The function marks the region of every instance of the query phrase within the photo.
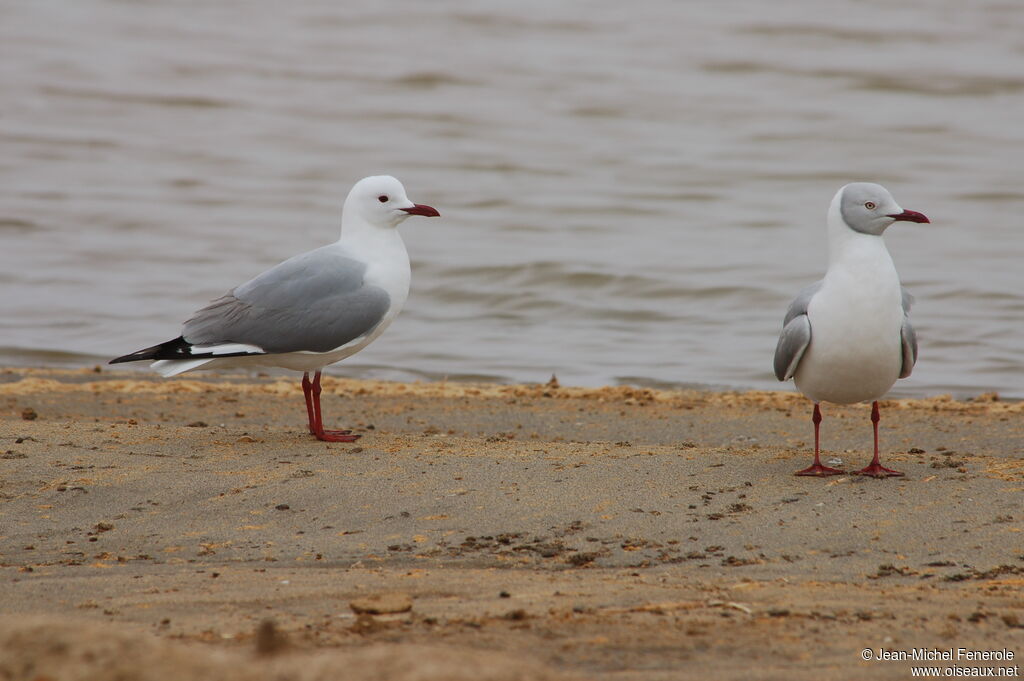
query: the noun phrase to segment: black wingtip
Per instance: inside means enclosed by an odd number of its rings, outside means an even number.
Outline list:
[[[192,345],[179,336],[178,338],[110,360],[107,364],[114,364],[138,361],[169,359],[185,359],[190,358],[189,349]]]

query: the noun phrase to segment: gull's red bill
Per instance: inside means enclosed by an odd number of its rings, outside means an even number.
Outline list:
[[[887,216],[899,221],[906,221],[920,223],[930,223],[930,220],[923,214],[919,212],[909,210],[905,210],[901,213]]]
[[[430,206],[419,204],[414,204],[414,206],[407,208],[402,208],[402,210],[410,215],[415,215],[429,217],[439,217],[440,213],[434,208]],[[927,222],[927,218],[923,221]]]

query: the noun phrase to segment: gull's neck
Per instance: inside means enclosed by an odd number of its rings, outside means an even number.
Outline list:
[[[396,249],[405,250],[404,245],[397,227],[383,227],[369,223],[359,215],[353,216],[343,215],[341,232],[338,244],[347,250],[365,256],[366,258],[385,257]]]
[[[840,211],[840,197],[838,194],[830,206],[827,223],[829,259],[829,269],[844,266],[863,268],[867,274],[879,268],[893,267],[891,258],[881,235],[867,234],[853,230],[845,222]]]
[[[390,297],[391,306],[387,316],[378,328],[386,327],[402,307],[408,295],[411,275],[410,262],[406,247],[396,226],[379,226],[368,223],[359,216],[354,216],[347,218],[343,215],[341,235],[335,246],[344,254],[366,264],[367,268],[364,274],[364,281],[384,288]]]

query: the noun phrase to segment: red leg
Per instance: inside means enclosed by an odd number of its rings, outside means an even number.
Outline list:
[[[323,429],[322,420],[320,398],[322,390],[320,382],[321,378],[321,371],[316,371],[312,383],[311,389],[313,401],[314,425],[314,429],[313,434],[320,440],[330,442],[354,442],[359,439],[360,435],[356,434],[351,434],[351,430],[337,430],[327,431]]]
[[[310,434],[316,434],[316,419],[314,413],[314,409],[312,397],[312,384],[309,378],[308,372],[304,372],[302,384],[306,405],[308,417],[308,425]]]
[[[843,474],[842,470],[825,466],[820,461],[820,424],[822,419],[820,411],[819,405],[816,401],[814,405],[812,420],[814,425],[815,437],[814,463],[808,468],[798,471],[793,475],[802,476],[814,476],[823,477],[832,475]]]
[[[880,464],[878,440],[878,424],[880,420],[880,413],[877,400],[872,404],[871,420],[873,424],[874,438],[874,456],[870,465],[854,473],[878,478],[887,477],[903,476],[905,473],[884,467]]]

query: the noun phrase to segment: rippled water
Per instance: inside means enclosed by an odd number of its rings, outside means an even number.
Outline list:
[[[934,0],[814,2],[482,2],[338,2],[39,0],[0,3],[0,364],[86,365],[172,337],[193,308],[288,256],[336,239],[342,200],[355,179],[384,171],[402,178],[412,199],[439,207],[442,220],[411,220],[402,227],[414,264],[413,293],[400,319],[370,348],[333,371],[390,378],[470,377],[522,381],[546,380],[552,372],[570,384],[630,383],[775,388],[770,362],[785,306],[801,286],[819,278],[825,267],[824,216],[834,191],[849,180],[873,180],[888,185],[902,206],[929,214],[933,225],[897,224],[886,237],[904,282],[915,294],[921,357],[913,377],[898,384],[897,395],[970,394],[991,390],[1024,398],[1024,183],[1024,3],[1008,0]]]

